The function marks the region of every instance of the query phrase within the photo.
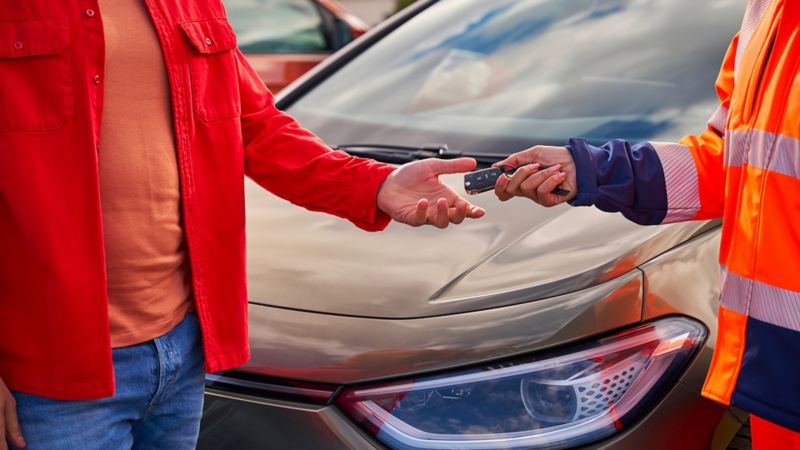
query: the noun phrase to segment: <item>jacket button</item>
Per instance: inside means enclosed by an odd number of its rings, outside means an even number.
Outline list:
[[[88,9],[85,11],[85,15],[88,17],[93,17],[95,15],[95,11],[92,9]]]
[[[20,50],[23,48],[23,44],[21,41],[17,41],[13,43],[13,45],[14,49],[19,50]]]
[[[95,75],[92,77],[92,81],[95,85],[99,85],[101,80],[100,76],[99,75]]]
[[[210,37],[206,37],[205,40],[206,45],[210,46],[212,45],[212,41]]]

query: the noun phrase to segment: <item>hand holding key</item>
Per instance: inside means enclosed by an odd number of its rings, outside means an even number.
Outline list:
[[[544,206],[549,207],[571,200],[577,195],[576,168],[571,155],[565,147],[537,146],[512,155],[492,166],[497,167],[510,166],[518,168],[511,177],[500,176],[495,185],[495,192],[500,201],[506,201],[516,196],[528,198]]]

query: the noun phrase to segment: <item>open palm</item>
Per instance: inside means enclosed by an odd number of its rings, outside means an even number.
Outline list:
[[[466,218],[478,218],[484,216],[484,210],[469,203],[448,186],[439,180],[439,175],[468,172],[476,167],[476,161],[467,157],[451,160],[427,159],[406,164],[391,174],[384,183],[378,195],[378,207],[397,221],[413,226],[429,224],[444,229],[451,223],[458,224]]]

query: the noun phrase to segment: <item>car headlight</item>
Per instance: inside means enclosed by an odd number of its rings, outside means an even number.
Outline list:
[[[428,377],[379,385],[345,389],[336,403],[381,442],[395,449],[513,449],[525,448],[550,449],[576,446],[604,438],[622,429],[642,415],[649,405],[674,384],[706,337],[706,329],[691,319],[672,317],[647,324],[607,337],[541,357],[521,358],[488,366]]]

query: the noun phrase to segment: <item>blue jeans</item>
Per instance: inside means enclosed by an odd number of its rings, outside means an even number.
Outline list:
[[[204,385],[203,354],[197,317],[190,312],[184,320],[166,335],[138,345],[114,349],[113,353],[116,393],[113,397],[84,401],[62,401],[14,392],[22,431],[29,450],[116,449],[167,449],[172,450],[193,449],[196,444],[202,412]]]

